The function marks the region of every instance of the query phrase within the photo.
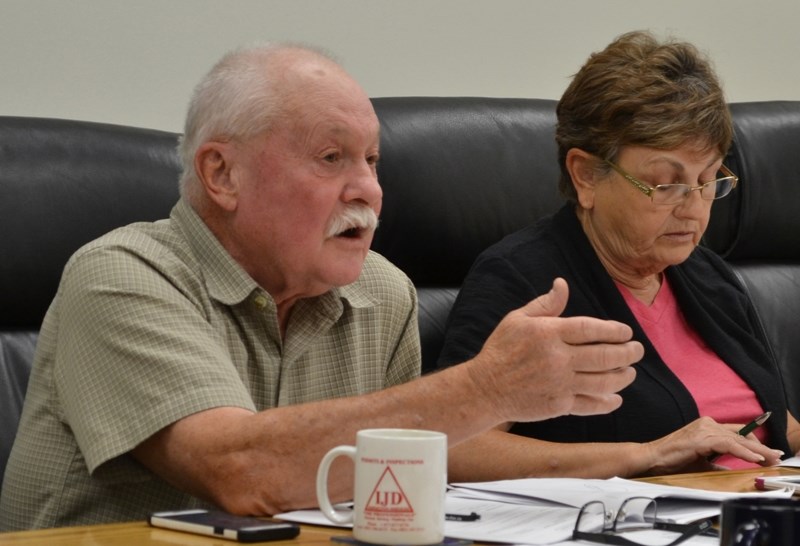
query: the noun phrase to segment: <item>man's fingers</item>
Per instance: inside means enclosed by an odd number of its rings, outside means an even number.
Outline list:
[[[622,343],[630,340],[633,334],[632,330],[628,325],[615,321],[583,316],[564,317],[560,326],[563,341],[573,345],[579,345],[602,342],[607,343]]]
[[[569,414],[579,416],[585,416],[609,413],[619,408],[623,401],[622,397],[617,394],[609,394],[604,396],[599,396],[579,395],[575,397],[573,405]]]
[[[541,295],[522,307],[522,311],[529,317],[543,317],[547,316],[552,317],[556,317],[561,315],[565,309],[568,298],[569,292],[566,281],[562,278],[556,278],[551,289],[548,293]]]
[[[602,396],[619,392],[633,382],[636,376],[636,371],[631,367],[624,367],[613,371],[602,373],[579,373],[575,374],[573,382],[573,390],[577,395]]]
[[[603,343],[575,346],[571,347],[570,356],[571,368],[576,372],[605,372],[632,365],[641,360],[644,355],[644,349],[640,342],[633,341],[621,343]]]
[[[632,331],[629,326],[615,321],[604,320],[590,317],[568,317],[564,319],[563,334],[563,340],[568,343],[577,345],[596,342],[619,343],[630,340],[632,336]],[[566,307],[569,294],[569,289],[565,280],[559,277],[554,280],[551,290],[547,293],[537,297],[520,309],[527,317],[559,317]]]
[[[499,410],[505,421],[531,421],[568,414],[589,415],[613,411],[621,405],[622,399],[617,393],[634,381],[636,373],[630,366],[642,359],[644,351],[640,342],[631,341],[632,329],[622,323],[586,317],[560,317],[566,307],[569,291],[565,280],[557,277],[550,291],[507,315],[487,340],[481,352],[472,362],[486,360],[496,363],[497,370],[489,369],[491,377],[481,376],[482,385],[496,385],[498,394],[511,408],[507,411]],[[539,392],[540,396],[532,396],[531,388]]]

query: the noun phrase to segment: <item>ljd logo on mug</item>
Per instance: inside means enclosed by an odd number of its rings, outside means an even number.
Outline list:
[[[384,471],[370,496],[365,509],[367,515],[374,513],[381,514],[385,513],[400,514],[413,514],[414,511],[390,466],[386,466]],[[363,464],[378,464],[383,465],[385,461],[378,459],[361,458]],[[412,461],[397,460],[394,464],[425,464],[422,460],[417,459]]]
[[[444,536],[444,497],[446,485],[446,465],[447,449],[446,434],[431,431],[400,429],[370,429],[357,432],[356,446],[339,446],[331,450],[321,461],[317,478],[317,491],[320,507],[327,517],[337,523],[353,523],[353,534],[357,540],[373,543],[422,545],[440,543]],[[331,505],[327,490],[327,478],[330,465],[337,456],[348,456],[355,462],[354,507],[352,514],[336,512]]]

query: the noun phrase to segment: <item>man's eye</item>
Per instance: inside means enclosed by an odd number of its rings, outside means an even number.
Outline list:
[[[371,165],[377,165],[377,164],[379,160],[379,156],[376,154],[377,155],[372,155],[367,157],[367,163]]]
[[[324,161],[331,163],[334,163],[339,160],[339,156],[340,157],[338,153],[329,153],[323,157]]]

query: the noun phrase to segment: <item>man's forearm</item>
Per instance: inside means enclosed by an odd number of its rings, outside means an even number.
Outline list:
[[[270,409],[256,414],[237,408],[218,408],[191,415],[168,427],[137,448],[133,454],[154,472],[177,487],[209,500],[234,513],[268,514],[289,509],[316,506],[315,479],[317,466],[323,455],[334,446],[354,443],[356,431],[367,428],[415,428],[444,431],[451,446],[499,423],[466,371],[456,367],[408,383],[366,395]],[[330,489],[333,500],[350,499],[353,475],[346,471],[332,471]]]

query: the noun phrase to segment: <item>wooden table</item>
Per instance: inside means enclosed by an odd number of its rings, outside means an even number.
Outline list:
[[[717,491],[740,492],[751,492],[756,491],[754,483],[755,477],[761,476],[800,475],[800,468],[782,467],[764,468],[741,470],[718,471],[660,476],[647,478],[643,478],[642,481],[659,484]]]
[[[146,522],[129,522],[125,523],[95,525],[6,533],[0,533],[0,546],[18,545],[79,546],[230,546],[238,543],[227,540],[168,530],[152,528]],[[754,492],[754,477],[763,475],[770,476],[800,474],[800,469],[779,467],[762,469],[712,472],[662,476],[642,479],[648,482],[661,484],[720,491],[745,492]],[[261,543],[276,546],[330,546],[330,537],[334,535],[350,535],[350,530],[302,525],[299,537],[292,540]]]
[[[229,540],[164,529],[153,528],[143,521],[82,526],[7,533],[0,533],[0,545],[57,546],[234,546],[240,543]],[[280,541],[272,541],[253,544],[267,544],[275,546],[331,546],[330,537],[334,535],[350,535],[349,529],[310,526],[302,525],[300,534],[296,539]]]

